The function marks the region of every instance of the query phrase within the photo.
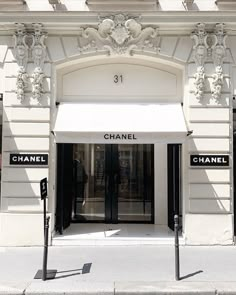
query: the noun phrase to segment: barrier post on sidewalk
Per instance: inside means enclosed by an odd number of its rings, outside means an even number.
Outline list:
[[[180,280],[180,273],[179,256],[179,217],[178,215],[174,215],[174,224],[175,240],[175,279],[176,281]]]
[[[42,275],[42,279],[44,282],[47,278],[47,266],[48,250],[48,235],[49,223],[50,217],[47,217],[46,220],[44,232],[44,245],[43,262],[43,267],[42,271],[43,271]]]
[[[49,225],[50,217],[48,216],[47,218],[47,208],[46,204],[47,194],[47,178],[45,178],[40,181],[40,187],[41,199],[43,202],[43,224],[44,242],[43,261],[43,265],[42,269],[38,270],[34,278],[35,279],[41,279],[44,281],[48,279],[52,279],[56,277],[57,270],[48,270],[47,268],[48,248],[48,243]]]

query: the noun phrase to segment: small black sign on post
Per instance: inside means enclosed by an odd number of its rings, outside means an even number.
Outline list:
[[[47,270],[48,247],[48,234],[50,217],[47,217],[46,198],[47,200],[47,178],[45,178],[40,181],[40,189],[41,199],[43,202],[43,209],[44,229],[44,245],[43,262],[43,266],[42,270],[38,270],[34,278],[37,279],[41,279],[44,281],[48,279],[54,279],[57,272],[57,270]]]
[[[47,196],[47,178],[45,178],[41,180],[40,183],[40,188],[41,200],[44,200]]]
[[[41,199],[43,202],[43,208],[44,224],[44,231],[46,227],[46,213],[47,211],[46,206],[47,190],[47,178],[45,178],[40,181],[40,189]]]

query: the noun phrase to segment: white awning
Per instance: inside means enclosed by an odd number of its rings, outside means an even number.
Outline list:
[[[121,143],[126,144],[135,143],[139,144],[144,143],[182,143],[186,138],[187,134],[187,130],[181,104],[98,104],[62,103],[58,106],[58,110],[54,129],[53,129],[57,143]]]

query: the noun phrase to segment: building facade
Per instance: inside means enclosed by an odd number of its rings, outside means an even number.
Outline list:
[[[43,204],[40,195],[40,180],[46,177],[48,181],[48,198],[47,213],[50,218],[50,234],[53,239],[56,232],[62,233],[72,222],[83,223],[135,223],[137,227],[144,222],[173,229],[173,215],[180,214],[184,241],[188,245],[233,245],[235,232],[234,183],[234,105],[236,81],[236,4],[232,1],[196,0],[192,1],[170,0],[131,0],[127,1],[105,0],[55,0],[0,1],[0,92],[2,96],[2,159],[1,184],[0,245],[41,245],[43,240],[42,221]]]

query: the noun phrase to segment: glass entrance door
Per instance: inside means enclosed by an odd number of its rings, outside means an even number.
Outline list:
[[[153,145],[141,145],[127,144],[123,145],[85,144],[74,144],[74,195],[72,220],[82,222],[105,222],[109,223],[128,222],[132,222],[153,223],[153,215],[154,206],[153,202],[154,188],[154,156]]]

